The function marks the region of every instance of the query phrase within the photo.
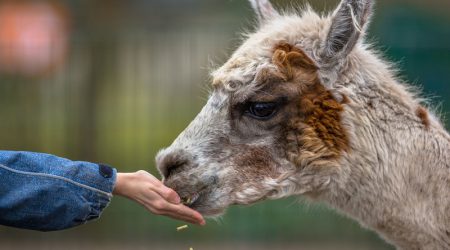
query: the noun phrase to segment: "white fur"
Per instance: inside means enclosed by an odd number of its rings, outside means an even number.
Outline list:
[[[363,225],[376,231],[399,249],[450,249],[450,137],[436,116],[429,114],[429,127],[416,113],[422,101],[414,95],[410,87],[398,80],[391,64],[384,61],[372,47],[364,43],[364,35],[370,13],[366,13],[371,0],[342,0],[351,4],[350,19],[341,8],[343,4],[331,15],[321,16],[308,7],[298,14],[269,15],[269,19],[261,23],[260,28],[248,38],[223,66],[212,73],[215,85],[224,87],[215,90],[208,103],[199,115],[174,143],[170,150],[184,149],[198,156],[199,167],[186,170],[189,175],[204,179],[208,176],[217,176],[220,180],[212,195],[215,199],[209,199],[211,208],[224,208],[233,203],[247,204],[266,198],[279,198],[287,196],[303,194],[325,202],[345,214],[357,220]],[[230,96],[244,100],[259,88],[254,78],[262,68],[274,68],[271,62],[274,46],[284,41],[303,50],[320,68],[318,73],[323,85],[339,100],[345,96],[349,99],[342,114],[342,124],[348,134],[350,146],[336,162],[313,155],[302,155],[302,160],[295,164],[280,156],[275,164],[282,174],[277,178],[267,176],[258,182],[242,181],[239,163],[232,161],[232,154],[242,154],[232,148],[243,145],[271,147],[275,139],[267,135],[252,140],[235,135],[239,127],[230,123]],[[345,46],[330,49],[327,45],[331,34],[342,32],[351,26],[332,26],[332,22],[347,20],[356,27],[347,40],[343,40]],[[218,138],[229,138],[226,144],[218,143]],[[229,171],[215,172],[221,168],[234,168]],[[344,19],[336,18],[337,13],[343,14]],[[226,159],[219,164],[217,159]],[[279,153],[275,147],[273,154]],[[163,153],[158,158],[165,158]]]
[[[327,191],[320,198],[344,213],[358,220],[361,224],[377,231],[387,240],[401,249],[450,249],[450,237],[446,232],[450,231],[450,150],[449,136],[437,118],[430,113],[430,128],[425,130],[415,112],[421,100],[413,95],[409,87],[396,78],[396,72],[391,65],[380,58],[371,46],[359,41],[345,59],[337,62],[331,67],[324,67],[319,72],[324,84],[338,96],[343,94],[352,100],[345,108],[343,121],[350,134],[351,150],[342,157],[337,173],[327,174],[312,177],[307,171],[294,175],[286,174],[287,178],[281,177],[279,183],[269,179],[265,182],[269,186],[275,186],[278,192],[272,193],[271,198],[277,198],[297,194],[308,193],[311,182],[318,182]],[[242,85],[250,85],[258,66],[270,62],[273,45],[283,41],[294,44],[308,53],[310,57],[320,65],[321,43],[326,37],[333,16],[321,17],[308,7],[299,15],[286,15],[280,16],[265,24],[255,33],[234,53],[229,62],[213,73],[214,78],[223,82],[228,82],[237,78]],[[368,102],[373,102],[374,110],[368,108]],[[240,67],[228,67],[238,62]]]

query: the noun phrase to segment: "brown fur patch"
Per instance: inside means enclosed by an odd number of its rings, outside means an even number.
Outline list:
[[[317,82],[310,86],[301,97],[299,108],[299,112],[304,118],[304,122],[314,129],[315,136],[319,137],[326,147],[337,155],[343,150],[348,150],[348,141],[347,134],[341,123],[341,113],[343,110],[342,104],[336,101],[330,92],[325,89],[321,83]]]
[[[288,78],[285,80],[291,80],[294,76],[294,72],[295,68],[301,68],[305,70],[312,71],[316,71],[318,68],[314,62],[306,55],[304,51],[284,42],[282,42],[275,47],[274,52],[272,57],[272,61],[284,74]]]
[[[277,175],[274,166],[276,165],[274,161],[271,156],[269,149],[264,147],[258,147],[242,146],[239,151],[242,152],[236,156],[235,162],[240,168],[236,169],[245,180],[263,179],[266,177],[276,177]]]
[[[285,76],[285,79],[299,84],[300,93],[297,110],[298,114],[289,122],[287,135],[289,156],[297,165],[301,166],[308,162],[318,159],[324,160],[339,157],[341,153],[349,148],[349,142],[347,133],[342,124],[341,114],[343,110],[343,104],[348,103],[348,99],[345,95],[342,103],[338,102],[331,93],[321,83],[317,73],[318,68],[315,64],[302,50],[285,43],[283,43],[275,47],[273,58],[273,62]]]
[[[416,114],[419,118],[424,126],[427,128],[429,128],[430,124],[429,116],[427,111],[424,107],[420,106],[416,109]]]

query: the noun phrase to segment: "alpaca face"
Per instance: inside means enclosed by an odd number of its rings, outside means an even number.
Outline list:
[[[346,101],[345,96],[336,97],[330,88],[344,59],[356,44],[360,30],[356,30],[353,21],[358,22],[361,28],[367,18],[369,5],[366,1],[347,0],[329,17],[321,17],[309,9],[300,16],[280,16],[267,1],[251,1],[257,12],[261,25],[259,31],[249,37],[225,64],[213,73],[213,90],[207,103],[198,115],[170,146],[159,153],[156,160],[165,184],[177,191],[187,205],[206,215],[219,215],[228,206],[234,204],[248,204],[269,198],[278,198],[294,194],[308,193],[313,194],[320,193],[329,184],[340,156],[348,148],[349,140],[340,118]]]
[[[197,117],[175,141],[172,146],[160,152],[157,159],[158,165],[164,178],[164,183],[178,192],[186,204],[206,215],[214,215],[219,214],[227,207],[232,204],[248,204],[264,199],[270,195],[275,195],[277,179],[284,173],[295,170],[295,166],[287,160],[286,151],[286,129],[295,112],[298,95],[293,83],[281,82],[271,82],[264,87],[248,96],[227,91],[223,86],[217,86],[209,98],[208,102]]]
[[[203,110],[170,147],[160,152],[157,161],[166,185],[176,190],[188,205],[206,215],[215,215],[220,213],[231,204],[248,204],[268,198],[277,198],[293,194],[295,190],[305,189],[285,179],[298,173],[302,160],[308,160],[299,156],[303,154],[319,154],[323,157],[336,157],[346,144],[346,136],[339,124],[321,122],[320,119],[338,119],[341,106],[319,82],[316,66],[301,50],[297,50],[287,44],[281,43],[276,48],[270,65],[261,67],[246,86],[241,86],[239,90],[232,89],[223,83],[216,83],[215,88]],[[310,131],[313,126],[322,124],[328,129],[325,133]],[[326,139],[331,133],[343,135],[335,141]],[[291,75],[283,64],[289,64],[296,69]],[[330,107],[325,107],[311,102],[329,102]],[[307,135],[318,142],[308,145]],[[299,153],[299,145],[304,143],[303,152]],[[315,152],[316,149],[309,147],[317,147],[326,152]],[[296,59],[292,62],[285,61],[291,56]],[[227,79],[227,82],[236,82],[236,79]],[[321,118],[315,117],[314,113],[320,113]],[[230,76],[227,71],[223,77]],[[326,111],[334,117],[327,116]]]

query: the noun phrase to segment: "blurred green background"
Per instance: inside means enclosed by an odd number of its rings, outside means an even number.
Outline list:
[[[47,152],[72,159],[108,163],[123,171],[147,170],[156,175],[154,157],[159,149],[168,145],[190,122],[206,101],[209,83],[208,71],[222,63],[240,43],[240,32],[252,28],[254,17],[247,0],[108,0],[12,1],[0,0],[0,149]],[[311,205],[294,198],[267,202],[248,207],[233,207],[220,220],[208,222],[206,228],[192,227],[182,232],[176,232],[175,228],[183,223],[149,214],[139,206],[116,196],[99,220],[76,228],[60,232],[44,233],[18,230],[0,226],[0,249],[188,249],[192,246],[195,250],[216,249],[393,249],[373,233],[361,228],[358,224],[318,204]],[[448,16],[449,0],[409,1],[385,0],[378,2],[369,37],[388,59],[397,62],[405,79],[423,87],[424,95],[432,100],[437,112],[448,114],[450,91],[450,20]],[[332,10],[338,1],[315,0],[310,2],[316,10]],[[304,1],[272,1],[275,5],[284,8]]]

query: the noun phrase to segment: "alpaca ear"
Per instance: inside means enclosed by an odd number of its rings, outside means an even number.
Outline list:
[[[323,48],[322,55],[323,59],[329,60],[338,56],[346,57],[350,53],[360,38],[363,37],[370,18],[372,14],[373,0],[342,0],[338,8],[333,12],[332,23]]]
[[[257,15],[259,23],[261,24],[277,16],[279,16],[279,14],[274,8],[270,2],[269,0],[249,0],[253,8]]]

